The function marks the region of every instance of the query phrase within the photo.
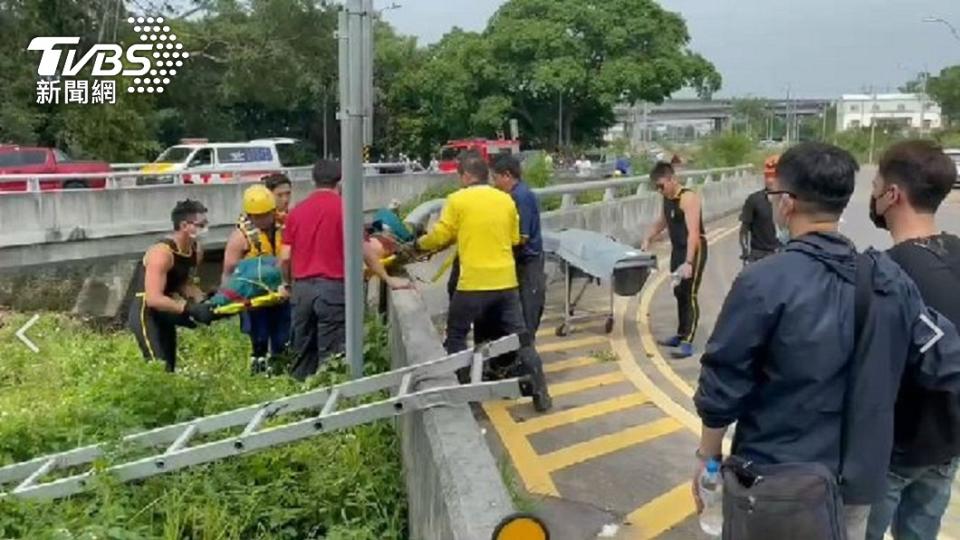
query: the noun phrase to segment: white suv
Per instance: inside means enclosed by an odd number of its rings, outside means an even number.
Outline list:
[[[168,176],[151,176],[138,179],[137,185],[167,184],[175,182],[177,173],[184,183],[220,183],[234,181],[255,181],[262,177],[286,168],[312,164],[311,154],[299,140],[288,138],[255,139],[249,142],[223,143],[211,143],[204,141],[190,141],[168,148],[153,162],[140,169],[144,173],[172,173]],[[241,174],[224,173],[225,169],[245,170]]]

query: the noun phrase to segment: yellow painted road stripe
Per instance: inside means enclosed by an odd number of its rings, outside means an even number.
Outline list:
[[[614,352],[618,355],[621,371],[626,377],[640,392],[649,397],[656,406],[672,417],[693,433],[699,436],[701,427],[699,418],[681,405],[675,402],[662,390],[650,380],[640,367],[638,361],[626,340],[623,329],[624,315],[629,299],[618,296],[615,300],[615,310],[619,324],[615,325],[611,342]]]
[[[632,526],[626,530],[622,540],[648,540],[653,539],[677,525],[695,513],[695,509],[690,482],[684,482],[629,514],[625,520]]]
[[[499,436],[510,457],[516,471],[523,482],[526,490],[530,493],[559,497],[559,493],[548,471],[543,466],[529,441],[511,417],[504,402],[490,402],[483,404],[483,408]]]
[[[604,336],[595,336],[591,337],[587,337],[543,344],[538,344],[536,347],[538,353],[543,354],[554,352],[558,352],[591,346],[599,345],[608,343],[608,338]]]
[[[620,411],[647,403],[647,398],[639,393],[634,393],[563,411],[533,418],[518,424],[519,430],[528,435],[593,418]]]
[[[578,380],[551,385],[549,386],[550,394],[555,397],[563,396],[602,386],[615,384],[625,381],[625,377],[622,373],[615,371]]]
[[[572,323],[572,332],[579,333],[579,334],[588,333],[599,332],[603,330],[605,323],[605,318],[604,320],[594,321],[588,321],[583,324]],[[556,328],[552,327],[539,329],[536,335],[537,338],[552,337],[556,335]]]
[[[554,398],[572,394],[602,386],[616,384],[626,380],[623,373],[617,371],[573,381],[549,385],[549,392]],[[524,397],[517,400],[506,402],[509,406],[527,403],[531,401],[531,397]]]
[[[545,373],[550,374],[593,365],[601,363],[600,359],[592,357],[577,357],[560,361],[545,363],[543,367]]]
[[[649,317],[653,298],[659,288],[670,275],[661,273],[654,277],[653,281],[648,284],[641,297],[637,315],[637,322],[642,343],[648,357],[657,369],[672,385],[689,398],[693,398],[694,392],[693,388],[672,369],[662,356],[650,329]],[[729,229],[723,229],[708,242],[712,244],[737,231],[736,226]]]
[[[553,472],[654,439],[681,429],[682,425],[672,418],[668,417],[608,435],[603,436],[567,447],[545,455],[540,456],[542,465],[546,470]]]
[[[638,310],[638,323],[641,342],[648,358],[668,381],[682,393],[691,399],[695,391],[670,367],[666,363],[660,352],[649,326],[649,312],[653,297],[660,286],[670,275],[660,272],[646,288],[641,297]]]

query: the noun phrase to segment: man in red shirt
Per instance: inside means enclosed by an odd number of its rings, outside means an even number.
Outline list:
[[[343,352],[345,344],[345,292],[344,287],[345,265],[343,207],[340,191],[341,171],[339,161],[321,160],[314,166],[313,177],[316,189],[311,195],[292,210],[286,220],[280,257],[286,282],[293,284],[289,290],[293,314],[293,347],[296,357],[290,374],[301,381],[316,373],[321,361],[325,361],[329,356]],[[394,289],[410,286],[407,280],[390,277],[386,272],[373,246],[365,241],[362,248],[365,263],[370,270]]]

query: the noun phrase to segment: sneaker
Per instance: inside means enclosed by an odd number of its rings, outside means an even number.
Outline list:
[[[264,373],[268,371],[269,367],[268,363],[267,358],[263,357],[251,357],[251,374],[256,375]]]
[[[671,356],[676,359],[683,359],[691,357],[694,353],[694,349],[692,343],[686,342],[682,342],[679,344],[678,351],[672,352]]]
[[[676,335],[669,338],[657,341],[658,345],[665,347],[678,347],[681,343],[681,338]]]

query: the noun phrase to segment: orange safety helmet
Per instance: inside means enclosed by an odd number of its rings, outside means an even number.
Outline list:
[[[774,155],[767,158],[764,164],[764,174],[766,178],[772,178],[776,176],[776,171],[778,164],[780,155]]]

